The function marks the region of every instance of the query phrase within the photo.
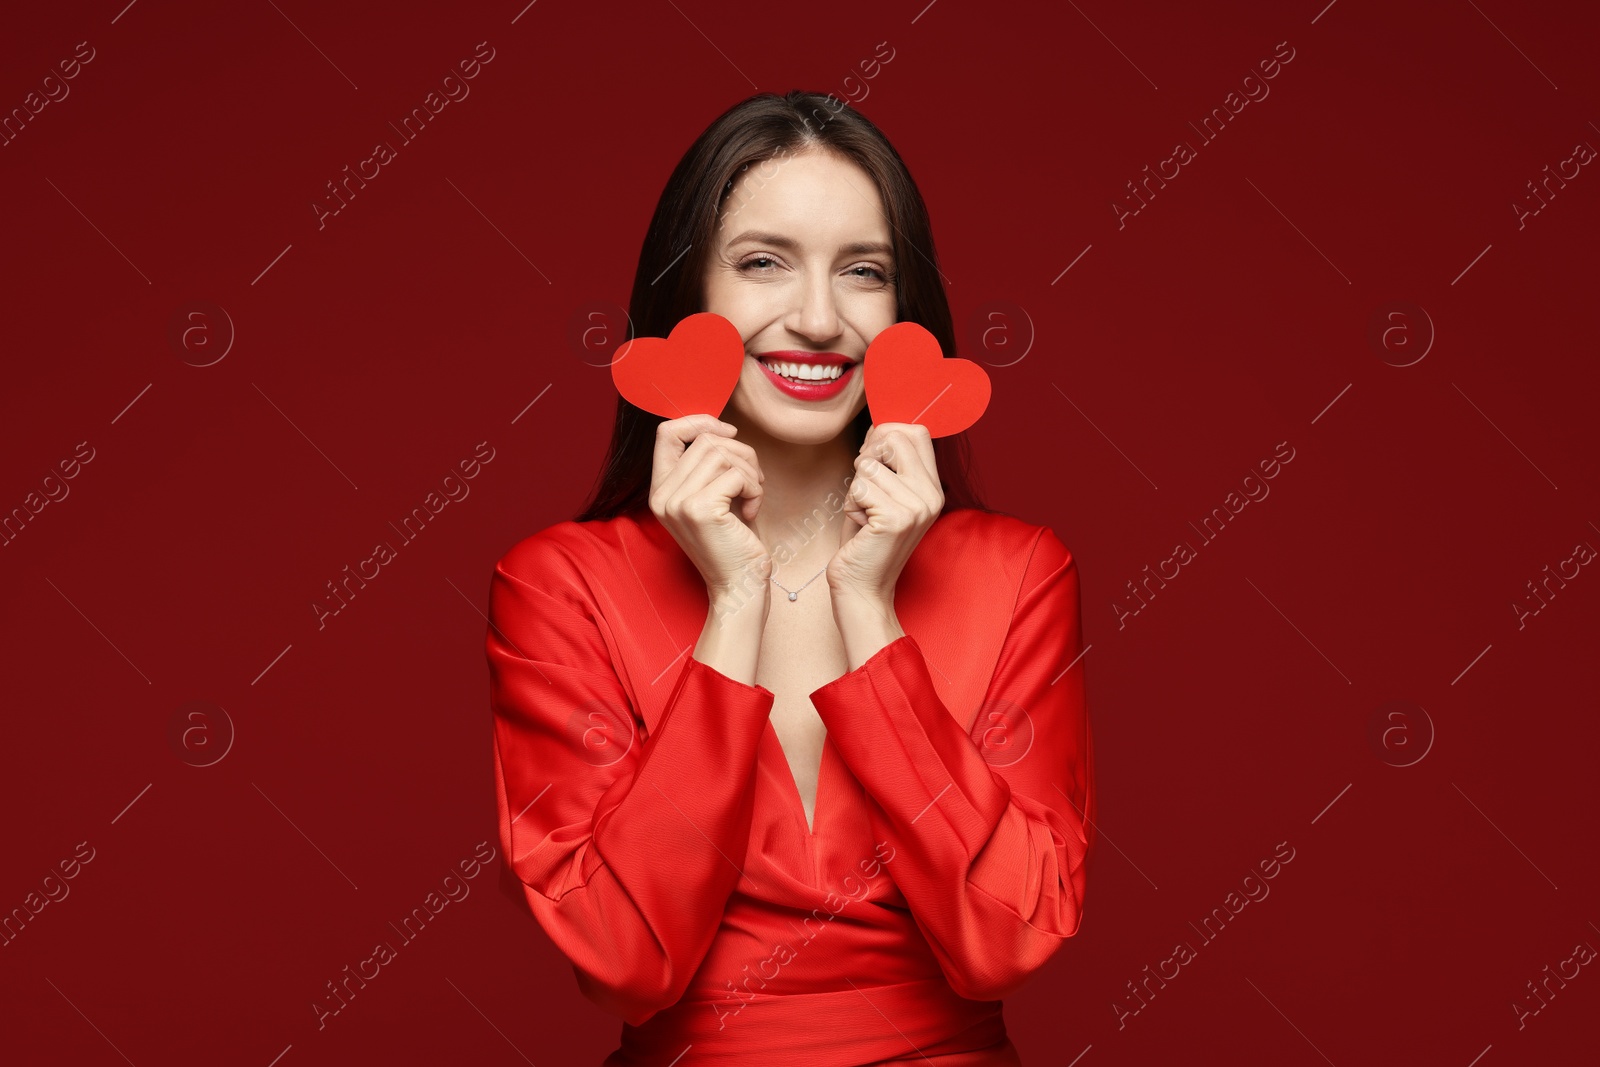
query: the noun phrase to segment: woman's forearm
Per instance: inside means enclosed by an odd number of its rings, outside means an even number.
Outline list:
[[[693,654],[695,658],[730,678],[748,685],[754,685],[767,609],[770,599],[769,590],[764,588],[755,593],[739,590],[711,594],[707,618]]]

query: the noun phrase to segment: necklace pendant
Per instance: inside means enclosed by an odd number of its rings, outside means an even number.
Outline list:
[[[788,592],[788,599],[791,601],[796,601],[798,597],[798,592]]]

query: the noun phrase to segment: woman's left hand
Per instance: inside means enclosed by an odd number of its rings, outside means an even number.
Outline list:
[[[848,598],[888,608],[892,605],[895,586],[902,569],[923,536],[939,517],[945,504],[929,429],[917,423],[872,424],[865,437],[846,498],[841,546],[826,568],[830,590],[836,602]]]

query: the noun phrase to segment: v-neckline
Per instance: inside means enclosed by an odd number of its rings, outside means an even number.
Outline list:
[[[953,677],[937,670],[933,680],[947,706],[975,708],[981,704],[1010,621],[1011,603],[1002,597],[958,598],[948,580],[952,564],[964,578],[959,587],[1013,588],[1038,538],[1037,529],[1005,516],[990,516],[969,508],[947,512],[929,529],[901,573],[896,587],[895,610],[903,631],[912,634],[928,663],[960,663]],[[663,663],[674,663],[692,648],[707,618],[708,600],[704,580],[694,564],[651,510],[641,507],[618,519],[634,536],[617,536],[609,522],[595,524],[593,532],[622,550],[628,571],[617,571],[616,580],[637,590],[640,601],[652,607],[658,626],[643,624],[633,631],[642,663],[656,664],[642,678],[655,679]],[[825,739],[818,771],[818,786],[812,824],[807,824],[799,787],[770,719],[762,735],[771,734],[771,756],[783,764],[774,770],[784,803],[798,823],[798,833],[816,868],[817,842],[827,840],[829,833],[856,835],[853,805],[862,799],[854,778],[829,737]],[[645,730],[654,732],[664,712],[665,687],[640,685]],[[950,627],[941,621],[957,608],[965,613],[965,627]],[[968,551],[978,541],[1004,543],[1007,551]],[[628,607],[607,597],[607,604],[625,614]],[[640,547],[636,557],[627,553],[631,544]],[[659,595],[662,589],[672,589],[676,595]],[[591,583],[592,590],[603,590],[603,583]]]
[[[808,846],[814,846],[817,840],[817,830],[822,826],[824,785],[833,751],[831,736],[825,734],[818,767],[817,786],[813,801],[811,824],[807,825],[804,803],[794,773],[775,727],[769,717],[764,730],[764,744],[769,742],[779,768],[778,774],[786,785],[785,793],[788,806],[795,817]]]

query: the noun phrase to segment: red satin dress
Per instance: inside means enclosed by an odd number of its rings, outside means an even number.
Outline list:
[[[1078,574],[1073,557],[1051,529],[1002,515],[958,508],[941,516],[921,540],[898,580],[893,607],[905,634],[809,696],[826,728],[812,829],[770,715],[774,693],[727,677],[692,656],[709,609],[703,578],[649,510],[603,522],[561,522],[516,544],[495,566],[487,637],[500,843],[533,917],[572,963],[582,993],[624,1021],[620,1045],[603,1066],[995,1067],[1021,1064],[1004,1028],[1001,1002],[1080,928],[1094,819],[1091,735],[1085,707]]]

